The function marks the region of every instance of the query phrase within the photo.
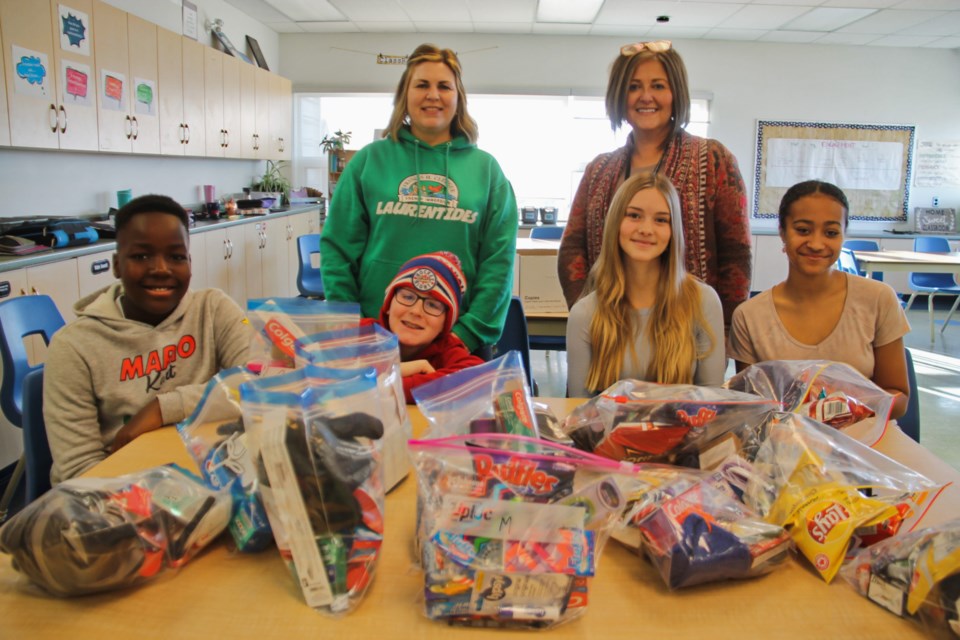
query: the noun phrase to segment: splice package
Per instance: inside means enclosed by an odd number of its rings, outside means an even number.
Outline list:
[[[166,570],[179,568],[224,530],[230,516],[231,502],[229,493],[213,491],[203,485],[199,478],[173,464],[114,478],[75,478],[57,485],[16,515],[0,529],[0,550],[13,556],[14,567],[50,593],[60,596],[73,596],[129,587],[152,579]]]
[[[882,437],[893,405],[893,397],[847,364],[829,361],[766,361],[749,366],[726,382],[724,387],[754,394],[780,402],[784,411],[797,413],[844,431],[858,440],[872,446]]]
[[[470,433],[501,433],[532,437],[540,437],[531,395],[519,352],[511,351],[504,355],[481,365],[458,371],[415,388],[411,393],[430,426],[423,438],[433,438]]]
[[[197,407],[191,416],[177,425],[177,430],[188,451],[195,461],[207,485],[217,490],[227,488],[233,496],[233,513],[228,527],[238,550],[242,552],[255,552],[265,549],[273,540],[268,520],[260,496],[255,461],[249,449],[241,418],[239,385],[256,378],[241,367],[220,371],[209,381]]]
[[[704,462],[698,460],[699,443],[715,441],[732,430],[761,422],[764,414],[779,407],[775,402],[749,393],[691,385],[663,385],[628,379],[617,382],[601,394],[573,410],[565,420],[564,429],[578,448],[614,459],[635,462],[664,462],[696,467]]]
[[[828,583],[834,578],[848,549],[853,545],[869,545],[917,526],[923,514],[938,497],[942,487],[918,473],[892,460],[844,434],[815,420],[794,414],[772,413],[761,430],[765,435],[753,463],[753,473],[744,492],[744,502],[764,517],[766,521],[783,526],[789,530],[799,551],[810,561]]]
[[[360,322],[360,309],[358,303],[332,302],[298,297],[291,298],[250,299],[247,303],[247,317],[256,332],[250,351],[250,366],[260,373],[268,373],[274,369],[295,369],[295,341],[308,335],[356,325]]]
[[[960,638],[960,518],[937,526],[924,529],[892,538],[860,551],[841,568],[841,575],[862,595],[899,616],[917,620],[929,636],[941,638]]]
[[[412,426],[406,408],[400,366],[401,362],[397,336],[378,325],[354,326],[310,335],[296,341],[295,350],[298,365],[307,364],[340,369],[357,369],[371,367],[376,370],[379,392],[380,412],[384,425],[384,435],[382,445],[385,483],[388,491],[409,473],[409,460],[406,450],[406,442],[412,435]]]
[[[384,435],[377,396],[376,372],[372,369],[357,372],[307,367],[288,374],[247,382],[240,387],[244,424],[254,451],[259,451],[261,491],[277,544],[309,607],[339,616],[357,607],[374,575],[383,537],[384,490],[378,441]]]
[[[458,625],[506,627],[549,627],[582,615],[587,605],[589,583],[611,528],[625,506],[619,482],[632,467],[559,445],[521,436],[478,434],[427,440],[411,440],[409,445],[417,472],[423,512],[420,522],[421,561],[425,574],[425,610],[427,617]]]
[[[693,472],[674,473],[671,479],[655,488],[657,495],[651,508],[644,509],[642,503],[635,504],[637,515],[629,518],[632,526],[638,527],[642,535],[642,546],[668,587],[674,589],[721,580],[753,577],[768,573],[785,562],[792,547],[789,535],[782,527],[765,522],[737,499],[721,478]]]

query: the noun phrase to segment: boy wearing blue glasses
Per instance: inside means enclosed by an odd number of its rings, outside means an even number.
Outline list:
[[[482,359],[471,354],[461,339],[451,332],[458,316],[462,298],[466,290],[466,281],[457,256],[449,252],[436,252],[415,257],[405,263],[388,286],[380,314],[380,323],[398,336],[401,359],[401,371],[406,402],[413,403],[411,389],[455,371],[484,363]]]

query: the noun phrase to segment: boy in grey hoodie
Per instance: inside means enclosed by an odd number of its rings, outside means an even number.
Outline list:
[[[113,257],[113,271],[119,281],[78,301],[74,307],[78,317],[55,335],[48,350],[44,379],[44,417],[53,460],[52,483],[74,477],[145,432],[180,421],[192,413],[208,380],[221,369],[245,364],[252,332],[240,307],[217,288],[189,292],[191,269],[187,212],[167,196],[149,195],[134,199],[122,208],[116,215],[117,249]]]

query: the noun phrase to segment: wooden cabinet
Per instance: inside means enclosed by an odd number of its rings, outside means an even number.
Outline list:
[[[206,286],[223,290],[243,308],[247,300],[246,283],[244,225],[204,231],[192,240],[198,242],[201,238],[205,245],[205,258]]]
[[[183,116],[186,136],[184,146],[185,155],[192,156],[205,156],[205,117],[204,113],[205,99],[205,80],[204,76],[205,58],[205,50],[209,48],[188,38],[181,38],[181,42],[183,57],[182,77],[183,89]]]
[[[77,257],[78,298],[89,295],[113,283],[116,279],[113,272],[112,262],[115,251],[113,249]]]
[[[267,158],[269,136],[270,73],[247,64],[239,64],[240,106],[240,130],[241,158]]]
[[[133,126],[131,149],[133,153],[153,154],[160,153],[160,139],[158,97],[158,67],[159,63],[158,42],[158,26],[132,15],[128,14],[130,82],[131,91],[130,100],[130,112]]]
[[[34,0],[0,0],[0,33],[5,49],[4,55],[7,104],[12,145],[25,147],[94,150],[98,149],[95,66],[92,43],[95,39],[92,12],[92,0],[70,0],[65,5],[55,0],[48,2]],[[61,8],[68,19],[73,18],[64,29],[70,32],[61,38]]]
[[[3,78],[3,72],[0,70],[0,146],[10,146],[10,133],[6,91],[6,84]],[[5,58],[2,36],[0,36],[0,69],[5,69],[6,67],[4,62]]]
[[[184,106],[182,72],[183,55],[181,42],[182,36],[166,29],[157,28],[157,42],[158,50],[164,53],[158,57],[158,97],[160,148],[160,153],[164,155],[184,155],[186,135],[184,124]]]
[[[213,157],[240,157],[242,144],[240,104],[240,77],[239,60],[208,47],[205,51],[204,73],[205,87],[205,109],[206,155]]]
[[[292,86],[290,80],[282,77],[270,74],[270,104],[269,108],[270,118],[269,122],[270,134],[269,157],[273,159],[291,160],[292,156]]]
[[[234,57],[223,55],[223,125],[225,136],[224,157],[235,158],[242,158],[242,150],[240,74],[240,66],[251,66]]]

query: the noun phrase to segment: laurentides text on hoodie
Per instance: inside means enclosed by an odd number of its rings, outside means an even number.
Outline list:
[[[138,355],[124,358],[121,365],[120,382],[138,378],[145,379],[146,385],[145,393],[160,391],[162,382],[176,377],[175,362],[179,359],[187,359],[196,352],[196,339],[190,335],[185,335],[175,344],[167,345],[160,349],[155,349],[144,355]]]
[[[408,202],[381,201],[377,203],[376,215],[384,215],[388,214],[466,223],[471,224],[475,222],[478,215],[476,211],[460,208],[419,204]]]

